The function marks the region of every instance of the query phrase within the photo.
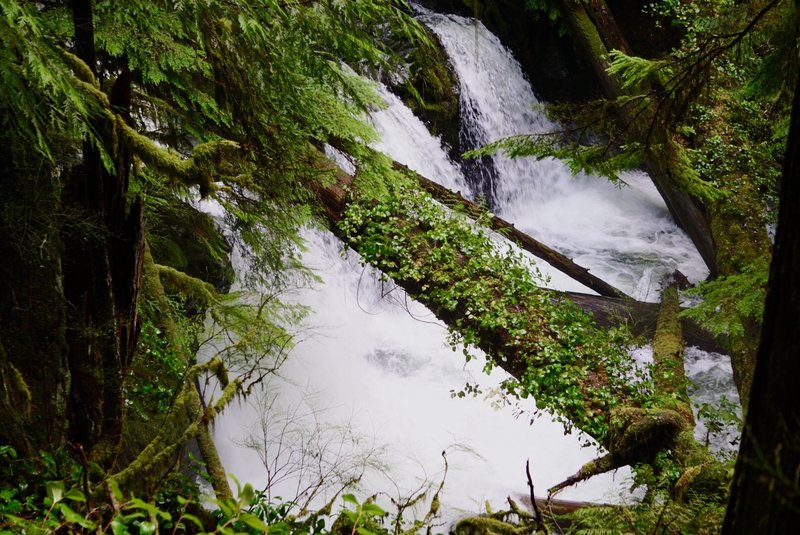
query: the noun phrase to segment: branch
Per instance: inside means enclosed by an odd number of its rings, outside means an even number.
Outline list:
[[[537,533],[539,531],[545,531],[545,528],[542,515],[538,507],[535,497],[534,487],[530,470],[530,464],[529,459],[526,462],[526,470],[527,482],[529,489],[531,502],[534,512],[534,519]]]

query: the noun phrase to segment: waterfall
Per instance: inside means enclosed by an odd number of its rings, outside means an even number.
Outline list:
[[[452,399],[451,393],[477,381],[488,394],[506,377],[499,368],[486,377],[479,358],[468,363],[447,345],[445,326],[420,304],[364,266],[332,236],[318,230],[307,230],[304,261],[323,281],[296,289],[290,300],[307,305],[313,311],[289,360],[265,387],[259,401],[232,406],[216,424],[215,435],[224,465],[239,479],[261,487],[272,480],[271,496],[292,499],[323,473],[345,478],[362,475],[360,497],[377,492],[396,498],[409,496],[427,483],[437,484],[443,472],[442,451],[446,452],[449,469],[441,500],[444,519],[483,511],[485,499],[498,509],[507,495],[526,494],[525,461],[530,458],[534,481],[540,494],[599,454],[596,445],[585,446],[586,437],[567,434],[545,414],[528,421],[536,406],[530,401],[517,408],[504,406],[491,397]],[[373,113],[371,119],[382,140],[375,147],[423,174],[467,195],[490,191],[495,210],[542,241],[561,250],[616,286],[641,298],[657,300],[660,271],[678,269],[695,281],[707,274],[693,245],[671,220],[662,201],[643,173],[625,174],[629,187],[619,189],[596,177],[571,178],[564,164],[555,160],[531,161],[491,157],[491,167],[479,175],[491,183],[475,183],[448,157],[439,140],[386,87],[379,88],[388,108]],[[426,13],[420,18],[438,34],[454,63],[460,82],[466,134],[461,136],[482,143],[504,135],[551,129],[553,125],[531,106],[537,102],[514,57],[481,25],[464,18]],[[622,469],[566,489],[561,498],[615,503],[624,497],[630,471]],[[554,276],[554,287],[573,290],[575,282]],[[332,473],[337,462],[343,474]]]
[[[627,186],[618,187],[601,178],[583,175],[574,177],[563,162],[549,157],[539,161],[532,158],[510,159],[497,154],[492,160],[497,182],[483,188],[493,191],[493,209],[520,229],[572,258],[601,278],[639,300],[658,301],[661,278],[677,269],[695,283],[709,275],[705,265],[688,237],[673,222],[663,201],[647,176],[640,172],[623,173],[622,177]],[[469,130],[480,143],[488,143],[509,135],[548,132],[557,128],[542,112],[542,104],[535,96],[519,65],[507,49],[479,22],[453,15],[442,15],[423,10],[421,20],[436,33],[447,52],[459,77],[463,129]]]

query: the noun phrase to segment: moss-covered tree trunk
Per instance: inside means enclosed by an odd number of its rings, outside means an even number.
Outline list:
[[[796,390],[800,379],[800,361],[794,336],[800,329],[800,288],[796,282],[800,270],[800,169],[800,78],[796,85],[787,150],[781,186],[779,218],[766,302],[764,321],[751,395],[723,533],[732,534],[793,532],[800,523],[800,401]]]
[[[64,445],[66,437],[66,403],[70,382],[65,334],[65,309],[62,283],[61,244],[58,232],[61,212],[59,178],[53,166],[41,161],[41,157],[29,146],[20,146],[19,140],[6,136],[4,131],[0,136],[0,286],[0,444],[10,444],[22,455],[35,455],[37,451],[57,448]]]
[[[123,413],[123,377],[132,357],[139,331],[137,312],[141,281],[141,266],[143,249],[142,206],[139,201],[131,202],[128,197],[130,155],[122,144],[107,143],[117,151],[109,156],[113,159],[113,169],[106,168],[99,150],[87,140],[83,147],[81,163],[73,168],[66,181],[63,199],[65,209],[83,223],[64,227],[62,235],[64,243],[64,292],[67,303],[67,339],[69,346],[69,364],[72,380],[69,398],[70,441],[90,454],[94,460],[107,465],[113,461],[121,437]],[[91,0],[76,0],[71,3],[77,56],[94,71],[97,65],[94,48],[92,4]],[[110,105],[126,120],[130,109],[131,87],[130,72],[122,68],[111,90]],[[107,124],[98,119],[93,126],[102,136],[112,136]]]

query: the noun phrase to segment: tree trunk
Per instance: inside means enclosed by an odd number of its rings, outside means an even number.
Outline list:
[[[141,266],[143,250],[142,205],[138,200],[128,205],[130,156],[123,144],[106,143],[115,153],[110,155],[115,167],[110,171],[104,166],[99,150],[88,140],[84,143],[82,163],[73,169],[65,187],[64,206],[84,223],[67,226],[62,235],[64,242],[64,286],[68,309],[69,362],[73,381],[69,396],[70,440],[91,454],[92,459],[104,465],[111,465],[121,437],[123,411],[122,380],[135,348],[139,330],[137,311],[141,280]],[[73,0],[71,5],[75,30],[75,44],[78,57],[94,71],[96,67],[91,0]],[[111,106],[126,119],[130,107],[131,83],[130,72],[123,68],[111,91]],[[101,137],[114,138],[107,123],[99,118],[93,126]]]
[[[66,313],[64,303],[61,260],[62,246],[59,236],[60,186],[55,169],[30,147],[21,145],[3,132],[0,136],[0,261],[0,444],[11,444],[21,456],[35,456],[38,451],[58,449],[66,443],[66,399],[70,384],[65,333]]]
[[[800,267],[800,177],[800,78],[796,85],[787,150],[782,179],[779,217],[765,308],[762,334],[741,444],[723,533],[792,533],[800,523],[800,399],[797,395],[797,387],[800,382],[800,361],[794,336],[800,329],[800,287],[796,282]]]

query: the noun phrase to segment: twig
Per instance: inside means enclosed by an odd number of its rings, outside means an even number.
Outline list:
[[[527,481],[530,493],[530,497],[532,505],[534,512],[534,519],[537,532],[541,530],[544,531],[544,525],[543,518],[537,504],[534,492],[534,488],[530,471],[530,464],[529,459],[526,462],[526,469]]]

